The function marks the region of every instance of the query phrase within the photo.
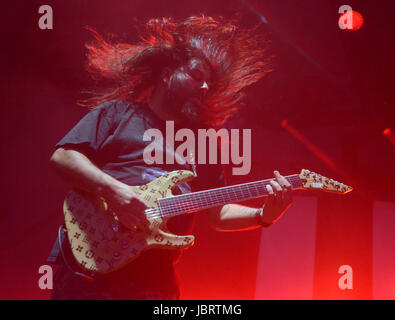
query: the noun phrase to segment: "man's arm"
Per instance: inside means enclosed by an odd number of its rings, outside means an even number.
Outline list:
[[[118,216],[122,223],[131,228],[135,226],[142,228],[146,227],[147,221],[142,211],[146,208],[144,201],[139,198],[132,188],[107,174],[94,165],[91,160],[82,153],[78,151],[70,149],[58,148],[53,154],[50,160],[51,166],[60,177],[73,188],[79,189],[95,195],[103,197]]]
[[[274,171],[275,180],[271,181],[269,185],[266,186],[269,196],[267,201],[262,208],[258,209],[236,204],[229,204],[217,209],[213,209],[209,211],[209,220],[212,227],[219,231],[231,231],[255,229],[262,226],[267,227],[271,225],[279,219],[292,203],[292,187],[288,181],[277,171]]]

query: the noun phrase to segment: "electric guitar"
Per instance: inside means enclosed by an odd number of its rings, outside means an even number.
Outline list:
[[[168,173],[142,186],[130,186],[147,203],[149,208],[144,211],[150,226],[144,230],[132,230],[122,225],[113,211],[108,206],[104,199],[75,191],[70,191],[64,202],[63,208],[68,238],[75,259],[81,268],[92,275],[96,273],[105,274],[121,268],[138,256],[142,251],[151,248],[176,249],[186,249],[192,246],[194,242],[194,235],[177,235],[170,233],[166,226],[167,220],[171,217],[183,214],[188,214],[205,209],[255,198],[267,195],[266,185],[273,179],[269,179],[180,195],[172,195],[172,189],[178,185],[194,178],[194,173],[185,169]],[[310,171],[303,169],[300,174],[285,176],[294,189],[307,189],[320,190],[342,194],[350,192],[353,188]]]

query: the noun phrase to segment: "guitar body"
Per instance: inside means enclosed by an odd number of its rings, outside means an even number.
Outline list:
[[[146,210],[149,226],[147,230],[139,230],[133,231],[123,226],[118,220],[116,216],[108,207],[104,199],[73,191],[68,194],[64,202],[63,208],[68,238],[74,257],[81,268],[93,274],[97,273],[104,274],[118,269],[124,266],[135,258],[143,251],[150,248],[175,249],[185,249],[191,247],[194,241],[194,235],[181,236],[170,233],[166,226],[167,219],[161,217],[157,199],[172,197],[172,189],[182,183],[189,181],[195,177],[192,172],[184,170],[169,172],[145,185],[131,187],[150,207]]]

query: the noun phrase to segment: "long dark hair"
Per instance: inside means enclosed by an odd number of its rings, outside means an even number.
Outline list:
[[[202,112],[206,125],[219,126],[229,119],[239,108],[243,94],[242,89],[259,80],[269,71],[265,44],[262,33],[258,31],[258,27],[251,29],[245,29],[237,27],[235,22],[222,19],[201,15],[190,17],[181,21],[175,21],[169,18],[150,19],[145,26],[145,30],[141,33],[139,43],[135,44],[123,43],[112,43],[106,40],[91,28],[95,38],[93,43],[87,44],[88,54],[88,60],[87,69],[95,79],[110,81],[111,85],[107,84],[104,90],[91,92],[91,98],[78,102],[82,105],[92,108],[106,101],[117,99],[121,99],[129,101],[149,101],[163,67],[171,67],[175,68],[187,62],[190,58],[200,56],[205,58],[210,64],[213,72],[212,79],[212,85],[205,99]]]

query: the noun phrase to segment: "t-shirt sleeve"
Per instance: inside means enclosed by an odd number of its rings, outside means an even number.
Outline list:
[[[83,117],[56,145],[55,148],[63,147],[64,148],[69,148],[81,152],[94,162],[99,158],[100,153],[100,149],[103,144],[113,132],[115,129],[117,124],[116,113],[120,111],[116,107],[116,102],[112,101],[101,104],[98,106]]]
[[[214,179],[211,180],[213,185],[213,188],[225,187],[227,185],[224,167],[222,165],[218,164],[215,168],[213,175]]]
[[[226,186],[226,182],[225,173],[223,166],[219,164],[215,165],[210,165],[206,164],[202,169],[202,167],[198,168],[198,176],[196,180],[198,190],[207,190]]]

